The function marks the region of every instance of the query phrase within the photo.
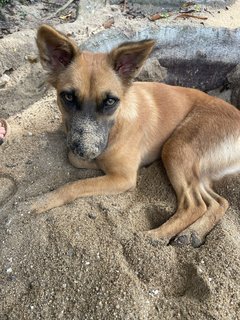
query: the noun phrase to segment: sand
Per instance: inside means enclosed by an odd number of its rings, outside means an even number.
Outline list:
[[[240,234],[239,177],[229,177],[216,185],[217,191],[230,201],[230,209],[214,230],[208,236],[205,244],[199,248],[166,246],[146,238],[141,231],[157,227],[173,213],[176,207],[176,198],[160,161],[140,170],[136,190],[119,195],[94,197],[77,200],[70,204],[40,215],[30,214],[30,205],[35,197],[70,181],[100,175],[96,171],[75,169],[68,163],[65,137],[61,125],[61,117],[56,104],[55,92],[44,83],[44,74],[39,63],[30,64],[28,60],[9,72],[10,80],[4,88],[0,89],[0,117],[6,117],[11,126],[11,135],[6,143],[0,146],[0,207],[1,268],[0,283],[0,319],[9,320],[91,319],[158,320],[178,319],[217,320],[240,320]],[[236,1],[235,5],[208,20],[205,25],[235,27],[239,27],[240,1]],[[115,26],[130,25],[116,10],[105,9],[104,14],[99,13],[99,21],[95,15],[93,21],[89,21],[88,30],[79,24],[80,36],[84,39],[96,31],[96,25],[112,14],[117,14]],[[182,23],[200,23],[191,21]],[[33,35],[28,41],[34,41]]]

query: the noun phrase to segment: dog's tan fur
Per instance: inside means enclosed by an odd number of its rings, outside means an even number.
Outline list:
[[[104,176],[82,180],[67,184],[44,196],[34,204],[33,208],[38,212],[43,212],[70,202],[80,197],[120,193],[135,187],[139,167],[150,163],[157,159],[161,156],[169,178],[177,195],[178,205],[177,211],[168,221],[158,228],[147,233],[152,237],[158,239],[165,239],[169,240],[175,237],[175,243],[191,243],[196,246],[200,245],[206,236],[228,209],[228,201],[214,192],[211,186],[212,181],[226,174],[240,172],[240,112],[228,103],[194,89],[175,87],[160,83],[132,82],[131,81],[153,48],[154,42],[150,41],[124,44],[108,53],[100,53],[80,52],[75,43],[67,37],[48,26],[42,26],[38,32],[37,42],[43,66],[50,72],[49,80],[56,89],[58,94],[63,90],[74,87],[79,95],[96,100],[100,99],[103,92],[110,90],[120,98],[120,104],[115,113],[111,116],[116,121],[110,132],[107,149],[93,161],[82,161],[69,151],[69,160],[75,167],[82,168],[102,169]],[[71,60],[68,65],[59,63],[58,67],[52,66],[51,57],[51,51],[47,46],[59,48],[67,53]],[[135,67],[127,71],[127,75],[116,68],[116,63],[124,56],[132,55],[136,62]],[[66,123],[68,116],[58,98],[58,104],[63,116],[63,122]]]

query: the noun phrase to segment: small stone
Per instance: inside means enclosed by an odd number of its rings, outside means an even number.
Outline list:
[[[71,257],[74,256],[74,251],[71,247],[67,252],[67,255]]]
[[[159,290],[157,289],[150,289],[149,291],[149,295],[153,297],[158,295],[159,294]]]
[[[137,79],[143,81],[157,81],[161,82],[165,80],[167,76],[167,70],[165,67],[161,66],[157,58],[154,57],[147,60],[142,69]]]
[[[11,267],[6,270],[6,272],[9,273],[7,274],[12,273],[12,268]]]
[[[4,74],[3,75],[0,79],[0,88],[3,87],[9,82],[10,78],[8,75]]]
[[[101,25],[106,29],[111,28],[111,27],[114,23],[114,18],[112,17],[110,18]]]
[[[95,220],[97,217],[96,213],[94,212],[89,212],[88,215],[89,218]]]
[[[28,61],[33,64],[33,63],[37,63],[38,61],[38,56],[35,54],[30,54],[28,55],[24,58]]]

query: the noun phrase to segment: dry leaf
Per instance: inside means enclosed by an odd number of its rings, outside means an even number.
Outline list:
[[[166,12],[164,13],[158,13],[151,16],[149,18],[150,21],[155,21],[159,19],[169,18],[168,17],[170,16],[168,12],[167,14]]]
[[[106,29],[111,28],[111,27],[114,23],[114,18],[110,18],[110,19],[103,23],[102,26]]]

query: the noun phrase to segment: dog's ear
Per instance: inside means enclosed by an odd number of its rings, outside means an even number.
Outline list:
[[[121,44],[120,46],[112,50],[109,54],[109,61],[113,68],[120,77],[125,83],[129,83],[139,72],[143,64],[151,52],[154,46],[155,42],[154,40],[144,40],[137,42],[130,42]]]
[[[61,71],[69,65],[80,50],[78,48],[75,42],[63,34],[59,32],[53,28],[47,25],[43,25],[38,29],[36,42],[39,50],[40,60],[43,67],[45,69],[51,73]]]

